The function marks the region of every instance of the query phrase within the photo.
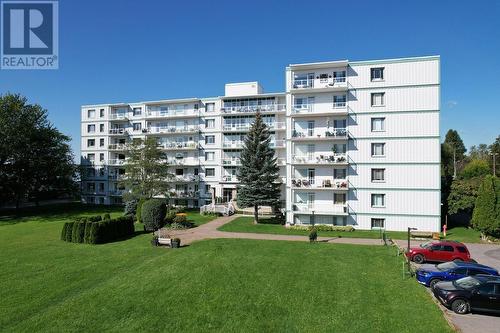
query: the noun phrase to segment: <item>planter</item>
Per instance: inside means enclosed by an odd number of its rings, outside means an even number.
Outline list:
[[[171,248],[179,248],[181,243],[181,240],[179,239],[172,239],[171,242]]]

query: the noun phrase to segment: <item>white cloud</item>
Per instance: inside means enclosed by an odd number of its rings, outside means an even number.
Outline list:
[[[449,108],[453,108],[458,105],[458,102],[454,100],[450,100],[446,102],[447,107]]]

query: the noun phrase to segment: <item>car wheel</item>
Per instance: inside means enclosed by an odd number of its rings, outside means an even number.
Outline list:
[[[432,289],[435,285],[437,283],[442,281],[439,279],[432,279],[429,284],[430,288]]]
[[[418,264],[422,264],[425,260],[424,256],[421,254],[417,254],[413,257],[413,261]]]
[[[454,312],[458,314],[465,314],[469,312],[469,304],[466,300],[460,299],[458,299],[453,301],[451,307]]]

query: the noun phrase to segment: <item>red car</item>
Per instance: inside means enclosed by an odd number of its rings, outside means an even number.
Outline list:
[[[422,244],[418,247],[413,247],[405,254],[408,258],[416,263],[420,264],[427,261],[436,262],[461,261],[471,261],[470,253],[465,245],[459,242],[451,241],[431,241]]]

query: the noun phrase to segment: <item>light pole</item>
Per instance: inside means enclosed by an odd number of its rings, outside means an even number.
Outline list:
[[[410,250],[410,234],[412,230],[419,230],[416,228],[408,227],[408,231],[407,236],[408,236],[407,243],[408,244],[407,248],[407,252],[411,251]]]
[[[498,155],[498,153],[492,153],[494,152],[490,153],[491,156],[492,154],[493,160],[493,175],[496,176],[496,155]]]

